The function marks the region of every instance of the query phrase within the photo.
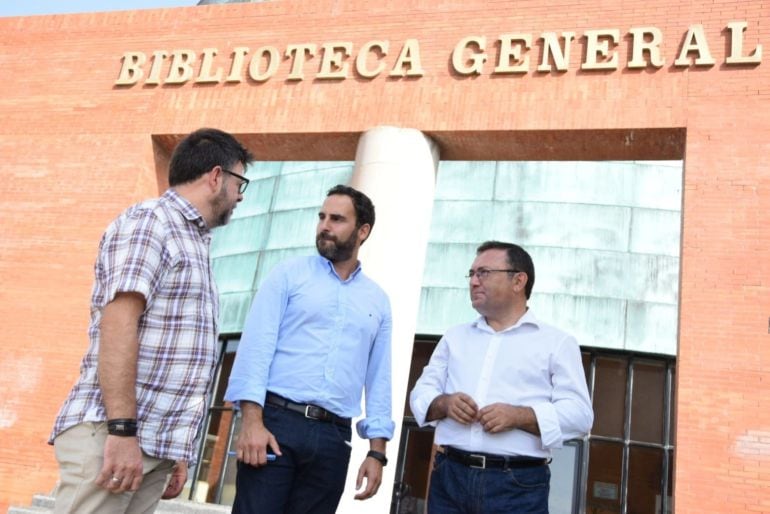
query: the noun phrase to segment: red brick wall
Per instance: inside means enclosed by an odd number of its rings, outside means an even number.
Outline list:
[[[0,220],[0,311],[6,332],[0,342],[0,510],[9,503],[27,503],[32,492],[51,490],[57,475],[51,448],[44,445],[55,413],[77,373],[77,363],[85,347],[92,260],[102,229],[127,204],[158,193],[152,135],[183,134],[205,124],[245,135],[262,158],[311,158],[322,155],[351,159],[351,142],[360,131],[383,123],[411,127],[433,134],[451,158],[496,158],[539,155],[549,158],[670,157],[660,149],[669,129],[685,129],[685,168],[675,488],[676,510],[681,513],[770,512],[770,348],[768,338],[770,255],[770,120],[770,55],[755,67],[725,67],[728,21],[747,20],[746,51],[761,43],[770,54],[770,15],[760,0],[699,2],[582,0],[378,2],[320,0],[275,2],[114,13],[1,19],[0,80]],[[232,47],[273,45],[283,52],[288,44],[351,41],[355,49],[372,39],[391,41],[385,72],[370,81],[351,75],[344,81],[313,81],[319,58],[307,62],[302,82],[286,82],[290,63],[283,61],[276,76],[264,83],[114,87],[123,51],[217,48],[226,73]],[[579,71],[585,29],[620,28],[619,69],[611,72]],[[498,35],[511,32],[533,34],[530,72],[521,76],[491,76]],[[665,65],[659,70],[627,71],[629,27],[654,26],[662,30]],[[461,37],[485,35],[492,60],[479,77],[458,77],[450,71],[450,52]],[[576,31],[569,72],[535,73],[541,55],[537,39],[542,31]],[[704,24],[715,67],[679,69],[672,66],[689,25]],[[424,76],[415,80],[386,78],[406,38],[419,39]],[[643,143],[610,134],[643,128],[661,129],[661,139]],[[500,145],[488,152],[490,137]]]

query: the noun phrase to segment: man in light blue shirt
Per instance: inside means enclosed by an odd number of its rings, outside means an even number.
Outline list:
[[[374,223],[374,207],[367,196],[351,187],[339,185],[330,190],[320,210],[315,240],[319,255],[290,259],[277,265],[263,283],[255,297],[242,334],[225,399],[239,404],[243,416],[236,445],[238,468],[233,513],[335,513],[344,488],[351,449],[351,418],[359,416],[362,390],[366,391],[365,417],[356,424],[358,435],[370,440],[370,451],[358,470],[357,489],[367,485],[354,497],[361,500],[374,496],[381,482],[386,443],[393,435],[395,425],[391,418],[391,311],[387,294],[362,272],[357,256],[361,244],[368,238]]]

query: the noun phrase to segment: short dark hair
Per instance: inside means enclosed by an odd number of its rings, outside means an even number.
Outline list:
[[[201,128],[186,136],[174,149],[169,166],[169,185],[173,186],[194,181],[217,165],[229,168],[239,161],[245,166],[254,160],[252,154],[231,135],[221,130],[210,128]]]
[[[344,195],[350,197],[355,209],[356,217],[356,228],[366,224],[370,225],[370,234],[375,222],[375,208],[370,198],[359,190],[345,185],[338,184],[332,188],[327,192],[327,196],[338,195]]]
[[[511,268],[516,269],[526,274],[528,278],[525,288],[526,299],[530,298],[532,289],[535,281],[535,274],[534,265],[531,256],[521,247],[515,244],[497,241],[486,241],[477,248],[477,255],[489,250],[506,250],[508,263]]]

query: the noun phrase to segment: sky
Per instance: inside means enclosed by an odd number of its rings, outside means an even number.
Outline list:
[[[197,5],[197,0],[0,0],[0,17],[17,16],[25,16],[47,14],[60,14],[90,12],[110,11],[168,7],[191,6]]]

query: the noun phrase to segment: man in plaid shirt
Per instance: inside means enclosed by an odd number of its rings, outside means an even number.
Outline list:
[[[195,458],[195,442],[204,414],[207,392],[216,362],[218,298],[209,259],[211,228],[227,224],[249,181],[244,176],[245,166],[253,160],[251,155],[234,137],[217,129],[201,129],[184,138],[175,149],[169,167],[169,189],[159,198],[128,207],[106,230],[99,245],[91,302],[90,345],[81,363],[80,376],[60,410],[50,440],[60,465],[60,481],[56,496],[55,512],[92,513],[152,512],[160,499],[178,496],[187,478],[187,464]]]

